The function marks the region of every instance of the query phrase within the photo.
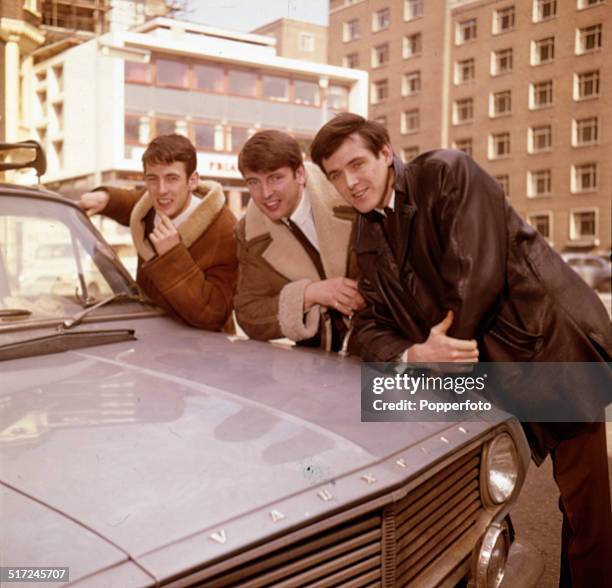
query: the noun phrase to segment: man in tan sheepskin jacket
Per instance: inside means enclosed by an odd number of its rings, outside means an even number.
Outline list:
[[[232,302],[237,274],[236,242],[234,232],[236,220],[225,204],[225,198],[220,184],[210,181],[200,182],[196,167],[196,150],[188,139],[178,134],[159,135],[150,143],[142,157],[146,189],[136,190],[102,187],[83,195],[78,204],[90,214],[101,213],[130,228],[138,256],[137,283],[146,295],[174,318],[195,327],[215,331],[232,329]]]
[[[247,211],[237,226],[239,274],[235,306],[238,323],[251,338],[265,340],[286,337],[300,344],[336,351],[347,345],[351,316],[365,304],[357,289],[355,260],[350,248],[355,215],[315,165],[303,162],[300,147],[295,139],[281,131],[267,130],[252,135],[240,152],[238,164],[251,196]]]

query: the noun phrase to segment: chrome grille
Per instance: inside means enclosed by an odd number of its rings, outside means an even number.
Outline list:
[[[396,551],[395,576],[394,586],[406,586],[465,534],[476,524],[483,509],[479,488],[480,448],[476,448],[428,480],[391,507],[395,514]]]
[[[380,513],[374,513],[299,542],[289,547],[272,553],[263,559],[249,563],[196,585],[211,588],[226,588],[232,586],[238,586],[246,588],[275,587],[333,587],[348,586],[355,587],[380,586],[381,572],[381,543],[382,529]]]
[[[314,587],[318,588],[409,587],[435,586],[452,575],[459,578],[463,574],[472,547],[491,515],[485,516],[479,486],[481,448],[480,444],[458,458],[424,481],[409,481],[403,496],[401,487],[392,495],[399,498],[383,507],[259,557],[211,577],[203,570],[197,574],[198,581],[183,578],[178,585],[212,588]]]

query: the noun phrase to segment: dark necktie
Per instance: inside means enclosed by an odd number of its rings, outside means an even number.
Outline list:
[[[316,268],[321,280],[327,279],[326,277],[320,254],[316,248],[295,222],[288,218],[287,225],[293,234],[302,246],[312,261]]]
[[[382,225],[385,235],[394,255],[396,255],[398,247],[397,241],[398,237],[397,216],[394,210],[389,207],[384,208],[385,215],[383,215]]]

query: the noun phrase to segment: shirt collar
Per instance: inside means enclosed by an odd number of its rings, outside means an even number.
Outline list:
[[[312,218],[312,214],[310,200],[308,196],[305,188],[304,188],[301,195],[300,200],[296,208],[290,216],[290,218],[296,225],[300,226],[307,222]]]
[[[395,212],[395,207],[396,193],[395,188],[392,192],[390,199],[387,205],[383,208],[375,208],[374,210],[385,217],[388,216],[384,209],[391,209],[391,211]]]
[[[178,228],[179,225],[186,220],[200,203],[200,199],[192,194],[194,193],[190,193],[189,198],[189,202],[185,209],[179,215],[172,219],[170,219],[173,225]],[[155,227],[161,220],[158,214],[156,212],[154,221]]]

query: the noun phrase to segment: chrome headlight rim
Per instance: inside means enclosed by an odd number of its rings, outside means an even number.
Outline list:
[[[506,524],[493,523],[488,528],[484,535],[476,557],[474,573],[475,585],[476,588],[498,588],[503,579],[511,545],[509,530]],[[492,563],[497,566],[498,572],[493,582],[489,582],[489,574]],[[496,549],[499,546],[502,550],[496,555]],[[501,562],[495,561],[495,557],[501,557]]]
[[[507,502],[515,495],[518,488],[521,470],[518,448],[511,434],[507,431],[503,431],[498,434],[484,446],[482,463],[483,463],[481,482],[484,491],[482,496],[489,505],[497,507]],[[504,470],[498,461],[505,454],[509,459],[510,468]],[[499,482],[495,480],[492,474],[501,474],[501,480],[507,483],[507,488],[502,487]]]

